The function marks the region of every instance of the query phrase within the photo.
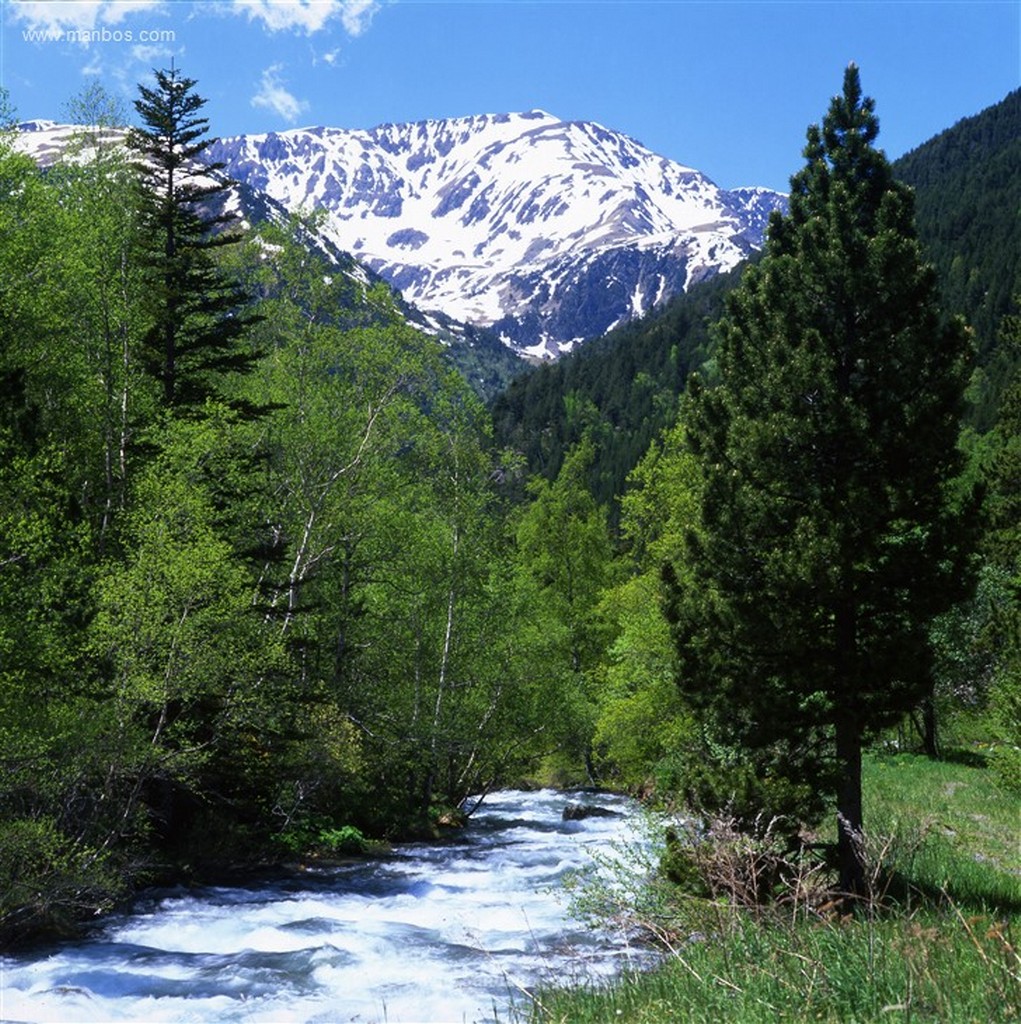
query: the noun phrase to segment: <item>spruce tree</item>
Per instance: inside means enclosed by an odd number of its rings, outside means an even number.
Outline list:
[[[128,134],[129,145],[138,155],[142,236],[146,243],[144,261],[149,270],[151,327],[145,341],[146,366],[161,381],[164,406],[180,410],[197,408],[208,398],[229,398],[231,375],[249,370],[256,357],[241,341],[253,318],[245,311],[249,300],[219,272],[212,250],[238,240],[238,234],[229,229],[235,218],[225,207],[231,184],[222,174],[223,163],[204,162],[201,156],[214,140],[208,136],[208,120],[200,114],[206,100],[194,92],[195,80],[186,78],[173,68],[155,72],[156,88],[140,85],[135,107],[143,123]]]
[[[861,754],[866,739],[916,706],[932,688],[927,623],[961,597],[969,531],[949,503],[949,485],[960,469],[956,441],[971,351],[964,325],[940,315],[933,270],[924,263],[914,230],[912,193],[894,179],[884,153],[873,146],[879,129],[872,99],[863,97],[857,67],[850,65],[821,125],[808,128],[804,168],[792,178],[789,215],[772,217],[763,261],[747,270],[716,329],[718,384],[711,387],[694,376],[685,413],[690,444],[699,464],[703,484],[697,528],[688,535],[685,582],[667,569],[669,610],[680,657],[679,684],[723,739],[745,750],[759,774],[787,787],[812,789],[817,808],[836,803],[841,887],[852,898],[864,893],[864,878],[857,839],[862,829]]]

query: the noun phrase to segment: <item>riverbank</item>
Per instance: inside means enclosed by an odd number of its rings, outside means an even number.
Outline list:
[[[242,829],[225,814],[191,831],[161,841],[148,832],[149,846],[129,839],[122,844],[113,843],[95,861],[73,871],[73,857],[54,845],[40,842],[40,837],[53,840],[52,833],[29,832],[13,852],[0,850],[0,954],[18,952],[82,938],[107,916],[123,912],[149,890],[211,886],[244,886],[260,879],[292,875],[390,856],[395,844],[442,840],[458,833],[468,819],[459,808],[442,807],[388,828],[386,834],[368,834],[352,824],[333,824],[324,817],[277,833],[257,828]]]
[[[633,800],[615,794],[588,796],[545,790],[493,792],[463,829],[440,840],[395,845],[387,857],[308,865],[305,871],[249,880],[243,885],[180,887],[150,892],[126,910],[99,921],[85,939],[1,959],[0,1019],[73,1021],[77,1024],[148,1021],[253,1024],[258,1021],[444,1022],[507,1019],[510,1005],[547,978],[605,978],[643,960],[617,933],[596,934],[573,918],[557,896],[569,875],[589,875],[616,844],[631,841],[638,818]],[[603,811],[579,817],[570,809],[584,802]]]
[[[883,886],[874,916],[854,920],[790,907],[756,914],[716,901],[677,898],[672,930],[659,926],[660,938],[671,947],[663,967],[653,972],[629,976],[606,988],[539,992],[528,1019],[533,1024],[697,1024],[841,1021],[928,1022],[932,1023],[1021,1021],[1021,799],[999,786],[977,755],[936,762],[910,755],[871,756],[865,766],[867,818],[875,838],[870,845]]]

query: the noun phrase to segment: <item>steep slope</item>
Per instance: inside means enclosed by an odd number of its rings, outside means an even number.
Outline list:
[[[984,431],[995,420],[1000,394],[1017,361],[1018,354],[1003,351],[997,342],[999,323],[1006,313],[1017,311],[1021,291],[1021,90],[1014,90],[999,103],[961,121],[894,162],[896,176],[915,188],[918,232],[939,275],[945,306],[963,315],[974,330],[981,368],[976,395],[975,425]]]
[[[555,477],[566,450],[587,427],[600,439],[600,456],[589,483],[599,501],[610,502],[623,492],[627,475],[662,428],[672,422],[688,373],[712,355],[708,324],[722,316],[726,292],[738,282],[741,268],[691,289],[645,319],[618,328],[553,365],[522,374],[492,405],[497,442],[523,452],[532,471]],[[1019,357],[996,343],[998,324],[1021,294],[1021,179],[1021,89],[977,115],[964,120],[892,163],[895,175],[916,189],[916,221],[919,237],[939,276],[944,309],[963,315],[974,330],[980,361],[972,423],[984,431],[995,421],[999,396]]]
[[[458,320],[495,328],[509,345],[535,356],[553,356],[650,309],[700,280],[736,265],[760,245],[770,210],[784,207],[784,196],[762,189],[722,190],[697,171],[655,155],[634,140],[590,122],[564,122],[542,110],[349,130],[325,127],[223,139],[210,152],[233,176],[262,190],[291,209],[314,207],[329,211],[328,231],[337,243],[379,273],[417,307],[440,310]]]
[[[490,404],[497,446],[521,452],[530,471],[554,479],[566,453],[588,430],[598,442],[599,456],[590,471],[589,486],[595,499],[610,506],[624,491],[628,475],[657,436],[675,421],[679,396],[690,372],[704,365],[710,353],[709,325],[722,314],[726,294],[737,285],[746,263],[681,293],[644,319],[629,322],[558,360],[522,373]]]
[[[427,314],[396,294],[395,298],[404,318],[415,327],[443,342],[448,361],[458,369],[482,398],[488,400],[509,384],[526,366],[503,345],[493,332],[461,322],[441,313]],[[26,121],[18,125],[18,147],[43,167],[50,167],[65,157],[69,147],[78,148],[83,137],[82,127],[45,120]],[[245,229],[261,223],[283,224],[291,214],[283,204],[249,183],[235,179],[226,195],[224,205],[214,212],[235,214],[239,226]],[[314,230],[305,233],[306,245],[329,267],[332,274],[344,274],[359,286],[381,282],[382,278],[341,248],[330,233]],[[125,129],[102,129],[98,142],[114,146],[123,145]]]

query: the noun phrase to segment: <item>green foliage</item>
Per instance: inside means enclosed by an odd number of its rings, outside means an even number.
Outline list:
[[[526,610],[515,599],[496,508],[483,409],[462,380],[448,369],[439,346],[408,328],[383,288],[365,290],[352,279],[333,273],[304,245],[304,221],[297,219],[282,229],[265,228],[231,260],[231,270],[263,296],[255,342],[269,354],[247,385],[252,403],[271,406],[268,519],[275,524],[275,545],[287,553],[262,573],[261,588],[268,618],[295,659],[299,687],[311,709],[300,716],[300,750],[312,757],[292,783],[284,804],[286,816],[323,813],[343,804],[354,822],[376,831],[430,830],[435,806],[455,806],[471,791],[485,788],[502,774],[521,774],[537,755],[534,734],[550,724],[536,693],[548,680],[535,680],[519,643],[517,620]],[[328,724],[337,740],[326,747],[316,738]]]
[[[990,651],[991,679],[988,688],[991,713],[1001,745],[994,754],[994,763],[1003,782],[1016,792],[1021,790],[1021,527],[1019,517],[1021,507],[1021,371],[1017,368],[1004,391],[999,421],[989,436],[987,445],[988,523],[984,546],[988,561],[986,575],[998,583],[998,597],[984,632],[984,638]],[[1007,316],[1002,322],[1000,332],[1001,350],[1016,355],[1021,348],[1021,316]]]
[[[384,851],[384,845],[370,839],[358,828],[352,825],[333,825],[324,818],[312,816],[291,822],[287,829],[277,837],[277,842],[293,856],[323,858],[375,855]]]
[[[1021,668],[1017,661],[1017,653],[1015,648],[1004,658],[1004,662],[999,666],[990,695],[991,712],[1001,741],[991,754],[991,763],[1002,783],[1015,793],[1021,794]]]
[[[589,621],[608,570],[610,545],[605,516],[585,486],[584,476],[595,455],[593,445],[586,439],[569,456],[553,484],[539,477],[530,486],[532,501],[517,525],[516,538],[526,571],[538,585],[543,600],[553,615],[564,622],[570,635],[570,662],[576,672],[591,658]]]
[[[1001,319],[1011,311],[1014,298],[1021,290],[1021,226],[1017,216],[1003,214],[1021,208],[1021,185],[1015,170],[1021,160],[1021,140],[1016,129],[1021,117],[1021,90],[1014,90],[999,103],[956,124],[892,164],[896,176],[915,189],[918,232],[939,275],[941,290],[946,307],[964,315],[973,329],[981,368],[976,384],[972,421],[983,432],[993,425],[1002,393],[1016,364],[1017,353],[1002,350],[996,339]]]
[[[698,730],[676,686],[677,657],[665,614],[660,574],[663,563],[676,564],[680,556],[684,531],[691,527],[697,504],[697,476],[694,462],[684,447],[682,427],[674,427],[654,444],[629,479],[629,490],[622,500],[620,530],[626,546],[619,566],[626,571],[622,579],[610,579],[600,604],[600,614],[607,623],[608,636],[603,661],[595,739],[598,765],[604,777],[633,789],[646,789],[651,781],[660,790],[673,788],[680,753],[698,747]]]
[[[220,209],[228,185],[219,175],[222,165],[202,163],[202,153],[213,141],[206,137],[209,121],[200,114],[206,100],[194,92],[195,82],[173,69],[156,72],[156,88],[141,86],[135,107],[144,124],[128,133],[128,145],[137,155],[139,243],[146,284],[146,311],[151,321],[140,353],[147,372],[160,382],[164,406],[198,409],[207,398],[237,401],[229,392],[231,376],[250,370],[258,354],[242,341],[251,324],[247,295],[238,289],[218,270],[212,251],[238,241],[238,236],[227,231],[236,218]]]
[[[605,510],[599,507],[585,486],[585,476],[596,451],[587,437],[569,454],[554,482],[535,477],[529,484],[532,501],[517,517],[515,533],[518,604],[525,614],[542,618],[545,641],[541,644],[543,671],[555,679],[556,701],[561,718],[556,727],[564,738],[563,751],[576,763],[584,763],[587,777],[592,775],[591,750],[597,695],[597,670],[607,633],[598,609],[599,598],[609,578],[611,551]]]
[[[606,664],[598,698],[598,711],[593,742],[600,776],[633,790],[643,788],[657,775],[666,758],[692,745],[694,725],[684,706],[674,681],[675,657],[668,624],[662,611],[658,578],[648,573],[630,578],[608,591],[599,611],[617,632],[606,652]]]
[[[710,348],[708,324],[721,314],[724,295],[737,284],[741,272],[732,272],[704,282],[643,319],[627,323],[552,364],[543,365],[516,378],[491,405],[497,444],[521,451],[531,472],[552,480],[557,475],[568,451],[581,440],[586,430],[599,440],[600,456],[588,469],[587,486],[597,501],[607,506],[623,493],[627,477],[657,436],[675,421],[677,399],[690,372],[703,364]]]
[[[934,685],[930,699],[940,735],[939,748],[956,742],[960,731],[980,723],[980,737],[988,740],[991,724],[989,710],[990,692],[994,686],[1002,639],[1001,632],[1012,602],[1009,574],[987,561],[979,570],[975,594],[936,618],[929,631],[933,657]]]
[[[31,936],[41,931],[70,932],[77,914],[95,912],[96,908],[109,909],[125,889],[108,851],[83,845],[62,831],[57,823],[48,818],[5,818],[0,824],[0,931],[15,938]]]
[[[44,173],[0,143],[0,520],[0,943],[87,915],[143,880],[206,868],[363,847],[359,836],[427,832],[468,794],[525,775],[578,729],[576,699],[557,700],[557,662],[537,673],[532,658],[549,639],[532,617],[496,497],[486,413],[436,342],[410,329],[385,287],[364,284],[309,244],[313,224],[301,219],[235,240],[217,209],[223,183],[192,172],[207,143],[194,82],[165,71],[138,104],[145,125],[133,135],[138,166],[107,143],[115,107],[100,89],[87,90],[72,106],[81,131],[66,160]]]

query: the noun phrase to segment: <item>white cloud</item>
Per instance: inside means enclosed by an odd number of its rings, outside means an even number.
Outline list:
[[[106,71],[101,59],[99,48],[95,48],[89,60],[81,69],[82,76],[102,77]]]
[[[345,30],[350,36],[358,36],[367,29],[373,16],[381,5],[380,0],[232,0],[232,8],[234,12],[247,15],[250,20],[260,20],[271,31],[298,30],[310,35],[323,29],[329,22],[339,19]]]
[[[27,24],[28,28],[42,32],[57,33],[70,30],[87,31],[103,25],[116,25],[129,15],[140,11],[157,9],[162,6],[162,0],[9,0],[7,10],[18,20]]]
[[[280,76],[283,69],[281,64],[273,64],[262,73],[259,92],[252,97],[251,104],[255,107],[269,110],[291,124],[296,123],[300,114],[308,109],[308,103],[295,97],[285,86]]]
[[[313,67],[318,67],[321,63],[331,67],[336,67],[341,63],[342,57],[342,51],[339,47],[320,54],[314,49],[310,48],[312,63]]]
[[[176,51],[165,45],[155,45],[139,44],[132,47],[131,54],[133,60],[149,67],[162,66],[174,56]]]
[[[342,22],[346,31],[352,36],[361,35],[369,26],[374,15],[381,5],[375,0],[349,0],[341,4],[342,9],[341,14]]]

